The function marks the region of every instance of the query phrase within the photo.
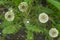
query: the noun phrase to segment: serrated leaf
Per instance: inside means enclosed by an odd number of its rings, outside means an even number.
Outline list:
[[[33,40],[33,32],[29,31],[27,31],[27,39],[25,40]]]
[[[4,34],[11,34],[16,32],[16,30],[15,26],[11,26],[4,28],[2,32]]]
[[[32,31],[35,32],[42,32],[42,30],[37,26],[28,24],[27,26],[26,24],[26,27],[27,29]]]
[[[3,29],[2,33],[5,34],[13,34],[17,32],[19,30],[20,30],[21,25],[11,25]]]

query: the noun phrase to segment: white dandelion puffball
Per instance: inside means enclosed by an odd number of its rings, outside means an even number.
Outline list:
[[[5,19],[8,21],[13,21],[14,19],[14,13],[12,9],[10,10],[9,11],[5,13]]]
[[[51,28],[49,31],[49,35],[54,38],[58,36],[58,30],[55,28]]]
[[[28,7],[28,4],[25,2],[21,2],[18,7],[21,12],[26,12]]]
[[[48,15],[46,13],[43,13],[39,14],[39,21],[42,23],[46,23],[49,19]]]

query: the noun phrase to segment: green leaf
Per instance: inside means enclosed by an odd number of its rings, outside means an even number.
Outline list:
[[[53,5],[59,10],[60,10],[60,2],[53,0],[47,0],[47,2],[51,3]]]
[[[23,1],[24,0],[13,0],[14,5],[18,7],[19,3]]]
[[[2,32],[4,34],[9,34],[17,32],[16,31],[16,30],[15,26],[10,26],[5,28],[4,28]]]
[[[26,2],[30,5],[33,1],[34,0],[23,0]]]
[[[55,26],[60,32],[60,24],[59,24]]]
[[[57,39],[60,40],[60,37]]]
[[[3,29],[2,33],[5,34],[14,34],[19,30],[20,30],[21,25],[11,25]]]
[[[33,40],[33,32],[29,31],[27,31],[27,39],[25,40]]]
[[[42,32],[41,28],[38,28],[40,27],[33,25],[30,24],[26,25],[26,28],[31,31],[36,32]]]

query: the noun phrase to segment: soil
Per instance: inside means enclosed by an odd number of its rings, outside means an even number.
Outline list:
[[[34,40],[45,40],[45,35],[42,33],[38,33],[34,32]]]
[[[25,27],[21,28],[19,32],[18,32],[14,35],[15,34],[6,35],[5,40],[25,40],[26,38],[26,31],[25,33],[26,29],[24,28]]]
[[[0,8],[0,15],[1,15],[8,11],[8,10],[5,6],[1,5]]]
[[[52,22],[50,21],[48,21],[46,25],[46,27],[49,31],[52,27]]]
[[[0,27],[0,37],[2,37],[2,29]]]
[[[42,6],[46,7],[47,5],[47,0],[41,0],[41,2]],[[38,0],[34,0],[33,2],[33,6],[38,5],[40,5],[40,0],[36,1]]]
[[[1,20],[0,18],[0,25],[3,21],[2,18]]]

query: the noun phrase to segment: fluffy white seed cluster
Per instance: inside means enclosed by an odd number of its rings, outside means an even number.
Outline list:
[[[28,6],[27,2],[21,2],[18,7],[21,12],[26,12],[28,7]]]
[[[9,11],[5,13],[5,19],[8,21],[13,21],[14,19],[14,14],[13,9],[9,9]]]
[[[49,31],[49,35],[54,38],[58,36],[58,30],[55,28],[51,28]]]
[[[42,23],[46,23],[49,19],[48,15],[46,13],[43,13],[39,14],[39,21]]]

